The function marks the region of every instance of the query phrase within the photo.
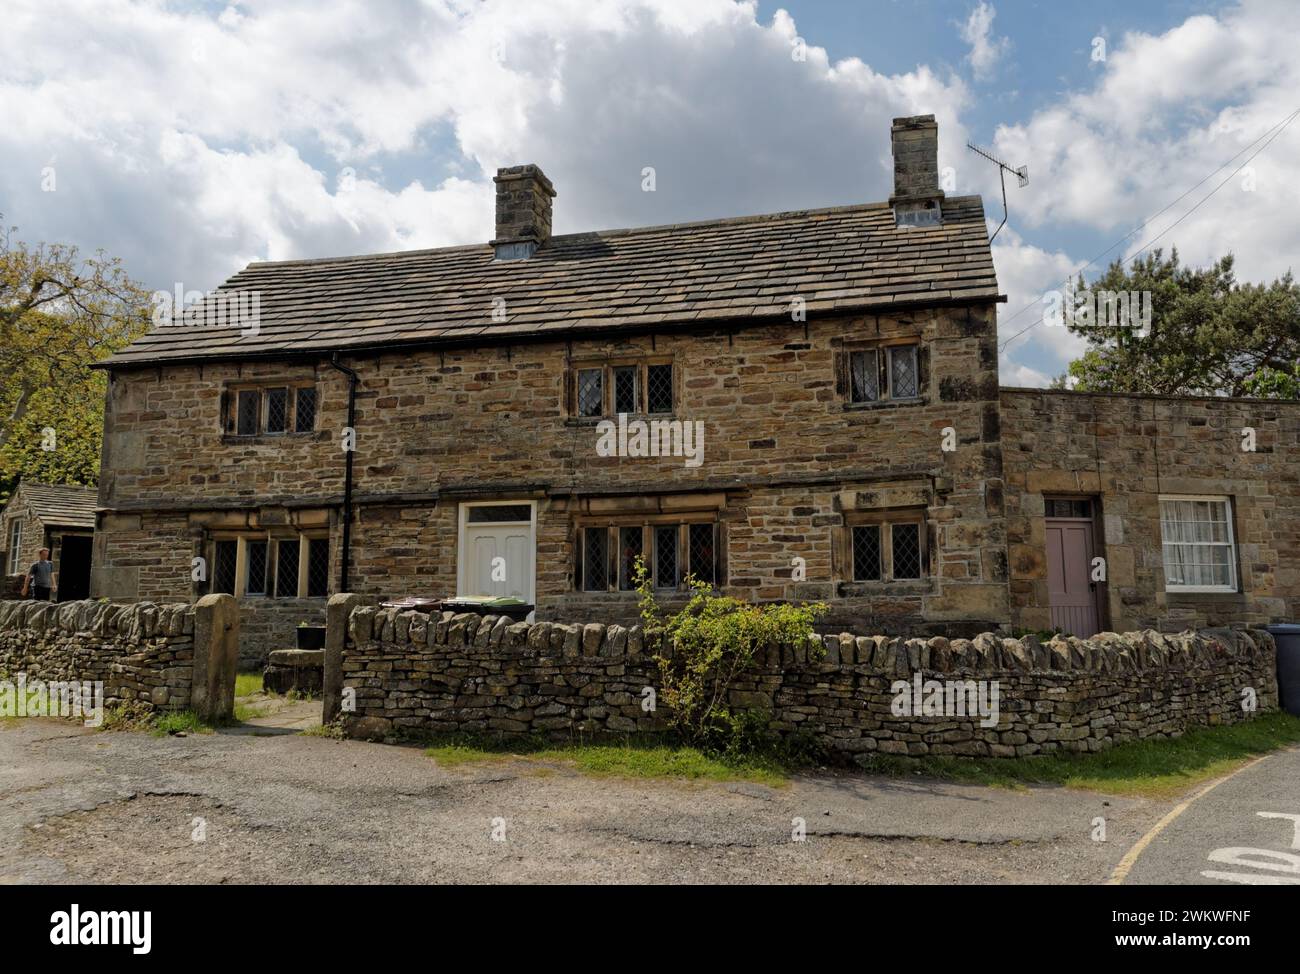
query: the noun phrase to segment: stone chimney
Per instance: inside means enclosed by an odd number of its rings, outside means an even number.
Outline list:
[[[495,239],[491,241],[497,260],[528,258],[550,238],[552,221],[552,199],[556,194],[550,181],[538,166],[530,164],[499,169],[494,179],[496,186],[496,224]]]
[[[891,128],[891,140],[894,165],[894,191],[889,201],[894,210],[897,225],[923,226],[941,223],[943,193],[939,186],[937,160],[937,125],[934,115],[894,118]]]

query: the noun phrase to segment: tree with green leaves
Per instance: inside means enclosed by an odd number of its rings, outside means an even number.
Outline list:
[[[1117,328],[1096,316],[1065,321],[1072,332],[1086,338],[1090,346],[1083,356],[1070,364],[1068,373],[1078,390],[1187,395],[1250,396],[1300,399],[1300,290],[1289,273],[1269,284],[1240,284],[1235,280],[1231,253],[1204,269],[1181,266],[1176,248],[1166,257],[1157,249],[1126,266],[1117,260],[1089,288],[1094,297],[1107,292],[1150,293],[1150,329],[1139,328],[1134,321]],[[1075,292],[1086,290],[1081,276]]]
[[[7,498],[20,477],[43,482],[94,485],[98,476],[106,380],[90,367],[147,330],[149,323],[149,295],[128,278],[119,261],[100,253],[84,258],[73,245],[41,243],[32,247],[15,238],[16,228],[0,229],[0,502]]]

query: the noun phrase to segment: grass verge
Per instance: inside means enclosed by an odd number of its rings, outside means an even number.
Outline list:
[[[190,734],[206,734],[213,733],[213,728],[202,722],[198,716],[191,711],[174,711],[160,714],[152,721],[151,731],[156,736],[164,736],[181,733]]]
[[[204,723],[193,711],[173,711],[159,712],[137,705],[125,704],[106,710],[100,731],[148,731],[159,737],[177,734],[205,734],[213,732],[213,727]]]
[[[893,776],[918,775],[968,783],[1010,787],[1056,785],[1124,796],[1160,799],[1172,797],[1198,784],[1226,774],[1256,756],[1300,742],[1300,718],[1279,711],[1233,725],[1191,729],[1179,738],[1125,743],[1103,751],[1083,754],[1058,753],[1020,758],[985,759],[941,756],[911,758],[891,755],[865,755],[857,762],[868,772]]]
[[[263,688],[263,673],[259,672],[242,672],[236,674],[235,693],[236,698],[251,695],[262,692]]]
[[[562,744],[531,738],[500,739],[473,735],[447,735],[428,739],[424,754],[443,766],[452,767],[517,758],[568,765],[592,776],[722,781],[750,781],[775,786],[785,785],[792,767],[778,759],[760,756],[740,758],[710,755],[695,748],[661,742],[628,740],[611,742]]]

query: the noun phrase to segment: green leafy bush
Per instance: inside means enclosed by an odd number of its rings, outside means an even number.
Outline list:
[[[670,727],[686,742],[712,750],[733,753],[755,753],[771,746],[767,712],[755,707],[732,707],[731,694],[738,677],[755,667],[758,655],[770,648],[784,646],[805,647],[812,659],[824,655],[824,648],[812,629],[815,621],[828,610],[824,603],[755,605],[733,597],[715,594],[710,585],[687,575],[690,598],[680,611],[667,615],[659,605],[644,562],[639,558],[636,565],[637,590],[640,596],[640,612],[649,646],[659,648],[653,657],[661,676],[658,697],[667,710]]]

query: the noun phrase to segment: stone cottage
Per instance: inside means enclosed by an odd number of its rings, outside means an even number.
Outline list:
[[[633,565],[643,558],[654,586],[671,600],[688,573],[749,600],[823,599],[832,606],[827,626],[864,632],[965,634],[1001,625],[1092,630],[1280,620],[1300,610],[1296,506],[1300,403],[1125,397],[999,387],[995,309],[1000,297],[980,198],[946,196],[938,184],[936,122],[925,115],[893,123],[895,189],[887,202],[614,231],[552,235],[553,185],[536,165],[498,171],[495,238],[487,244],[346,258],[250,264],[178,324],[157,329],[110,359],[93,592],[113,599],[188,600],[212,589],[239,596],[253,644],[288,643],[298,619],[319,618],[327,593],[344,590],[381,596],[511,595],[535,605],[538,619],[617,621],[636,616]],[[1255,451],[1242,451],[1242,429],[1254,430]]]
[[[93,488],[62,484],[50,485],[33,482],[21,482],[0,511],[0,562],[3,566],[3,587],[0,598],[19,598],[24,577],[42,548],[50,548],[57,584],[53,597],[59,602],[87,598],[90,590],[92,544],[96,515],[97,491]]]

